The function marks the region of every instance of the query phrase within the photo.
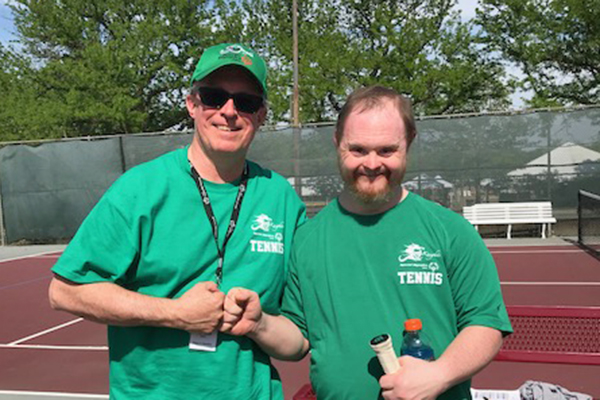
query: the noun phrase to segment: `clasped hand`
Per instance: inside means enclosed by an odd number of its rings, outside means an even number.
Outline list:
[[[175,300],[175,327],[192,332],[198,332],[207,334],[216,330],[236,336],[243,335],[256,330],[262,315],[262,309],[258,295],[251,290],[240,288],[232,288],[226,295],[220,291],[215,283],[209,281],[196,284],[179,298]]]

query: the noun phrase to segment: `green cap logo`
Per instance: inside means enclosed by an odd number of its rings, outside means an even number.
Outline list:
[[[267,88],[266,84],[267,72],[266,62],[253,50],[243,45],[239,44],[224,43],[205,49],[200,59],[192,76],[191,83],[202,80],[211,73],[224,66],[231,65],[238,65],[248,70],[258,81],[263,91],[264,97],[267,98]]]

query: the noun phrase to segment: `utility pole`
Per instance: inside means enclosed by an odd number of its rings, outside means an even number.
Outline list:
[[[293,24],[293,90],[292,117],[293,133],[294,155],[294,186],[297,193],[302,198],[302,183],[300,173],[300,149],[301,133],[299,115],[299,91],[298,56],[298,7],[297,0],[293,0],[292,10]]]
[[[547,200],[552,202],[552,186],[553,182],[552,169],[552,165],[551,150],[552,152],[551,143],[551,132],[552,132],[550,123],[547,124],[547,129],[546,133],[547,137],[547,191]]]

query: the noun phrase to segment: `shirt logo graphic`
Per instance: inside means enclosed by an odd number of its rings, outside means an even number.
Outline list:
[[[278,224],[274,223],[272,218],[265,214],[260,214],[254,217],[254,221],[250,228],[253,232],[253,238],[250,242],[252,252],[283,254],[284,250],[283,237],[284,222]]]
[[[438,272],[440,269],[439,261],[441,260],[441,254],[440,250],[433,252],[429,252],[425,247],[415,243],[404,246],[406,247],[398,257],[399,266],[403,270],[397,273],[401,285],[434,285],[438,286],[442,284],[444,275],[442,272]]]
[[[440,257],[440,251],[433,253],[428,253],[423,246],[413,243],[408,245],[401,256],[400,254],[399,258],[398,258],[401,263],[403,263],[410,260],[410,261],[421,262],[425,257],[428,261],[435,257]]]

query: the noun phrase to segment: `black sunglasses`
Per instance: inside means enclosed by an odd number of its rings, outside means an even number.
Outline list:
[[[218,109],[225,105],[230,98],[233,99],[235,107],[238,111],[251,114],[255,113],[263,106],[264,102],[263,98],[260,96],[244,93],[230,93],[220,88],[200,87],[197,89],[202,102],[205,106]]]

